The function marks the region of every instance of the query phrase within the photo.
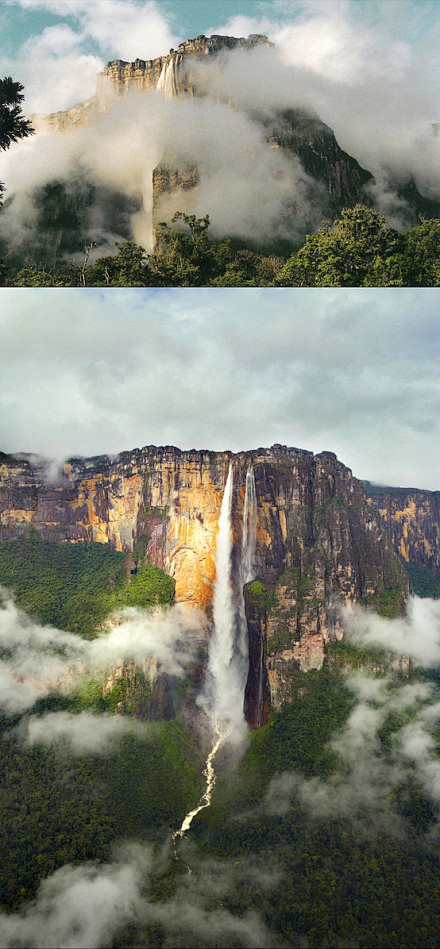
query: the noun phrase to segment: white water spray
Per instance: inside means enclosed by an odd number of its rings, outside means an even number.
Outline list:
[[[169,62],[163,65],[156,88],[164,94],[168,98],[172,98],[178,96],[178,90],[177,75],[179,66],[182,58],[178,53],[175,57],[174,55]]]
[[[224,493],[219,521],[219,531],[217,541],[216,566],[216,579],[213,602],[214,631],[210,642],[208,668],[208,712],[215,726],[235,739],[239,739],[243,736],[245,729],[243,710],[243,700],[248,664],[247,636],[243,636],[243,629],[240,620],[240,602],[234,592],[231,573],[232,561],[232,528],[231,519],[233,484],[233,470],[230,466]]]

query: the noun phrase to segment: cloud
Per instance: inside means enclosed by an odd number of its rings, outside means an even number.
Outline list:
[[[290,89],[290,102],[313,110],[333,129],[340,146],[376,176],[380,185],[376,194],[380,201],[389,188],[389,175],[405,180],[413,175],[423,192],[438,198],[440,194],[438,168],[440,141],[433,133],[431,123],[437,121],[440,75],[433,42],[427,31],[415,41],[417,21],[411,25],[411,5],[401,6],[387,17],[377,6],[333,2],[298,4],[287,21],[285,15],[251,19],[235,17],[215,31],[242,35],[252,32],[266,32],[278,50],[265,74],[265,83],[258,82],[258,59],[262,63],[259,49],[246,61],[237,58],[229,76],[241,74],[237,87],[253,90],[258,101],[264,101],[267,87],[266,105],[288,107]],[[437,12],[431,7],[433,33],[438,39],[440,24]],[[399,37],[399,17],[407,26],[405,39]]]
[[[68,682],[73,680],[74,669],[80,670],[79,660],[82,654],[82,641],[71,634],[57,630],[52,627],[43,627],[36,624],[22,612],[18,610],[10,597],[3,592],[0,610],[0,648],[1,652],[0,673],[1,688],[0,693],[0,706],[7,715],[12,715],[31,707],[38,698],[55,688],[63,681]]]
[[[31,451],[52,456],[112,454],[149,444],[240,451],[278,442],[315,451],[332,450],[361,477],[382,483],[438,489],[440,394],[438,379],[440,332],[436,290],[226,290],[216,289],[140,291],[121,290],[24,290],[3,288],[0,401],[3,424],[3,451]]]
[[[438,689],[430,682],[419,680],[405,682],[386,677],[378,679],[362,670],[345,678],[345,684],[352,694],[353,706],[343,726],[334,732],[328,747],[336,756],[336,770],[328,777],[307,779],[296,772],[285,772],[273,777],[266,796],[266,808],[269,814],[282,815],[287,813],[293,800],[297,800],[314,819],[344,818],[353,822],[361,831],[375,834],[390,833],[400,836],[408,832],[405,823],[396,806],[401,788],[409,784],[415,785],[437,808],[440,803],[440,764],[438,744],[433,729],[438,727],[440,708]],[[431,666],[440,662],[440,607],[438,601],[414,598],[410,601],[407,618],[400,620],[386,620],[358,608],[344,610],[344,628],[349,638],[366,646],[380,645],[399,655],[404,652],[420,665]]]
[[[440,25],[435,5],[423,3],[430,29],[420,30],[420,17],[411,4],[400,4],[397,12],[389,9],[391,5],[341,2],[260,5],[255,18],[236,15],[206,31],[241,36],[254,32],[265,32],[277,47],[270,56],[257,49],[249,57],[235,54],[225,57],[221,84],[232,88],[234,98],[240,100],[243,88],[253,87],[253,97],[266,107],[283,108],[300,104],[313,109],[334,130],[341,146],[377,175],[385,195],[388,188],[388,172],[406,178],[413,175],[422,189],[439,197],[438,163],[440,139],[433,135],[431,123],[436,122],[440,75],[436,51]],[[11,60],[6,64],[26,83],[27,107],[32,111],[58,111],[94,94],[94,78],[108,58],[147,59],[167,54],[184,36],[178,37],[171,27],[178,20],[156,3],[115,0],[50,2],[46,0],[11,0],[9,7],[44,11],[59,16],[61,22],[47,27],[27,40],[15,63]]]
[[[345,632],[353,642],[367,646],[381,646],[399,655],[409,656],[416,665],[427,667],[438,665],[440,661],[440,601],[426,598],[412,597],[409,601],[406,615],[402,618],[387,620],[372,613],[367,613],[359,608],[349,606],[343,609]]]
[[[77,687],[81,677],[86,673],[102,677],[122,662],[132,662],[144,669],[147,676],[163,671],[176,676],[182,675],[192,654],[194,640],[191,634],[200,632],[200,619],[198,614],[177,606],[165,611],[146,611],[130,608],[122,612],[117,625],[91,641],[50,626],[42,627],[17,608],[7,593],[3,593],[0,609],[0,684],[0,707],[8,716],[20,713],[32,707],[37,699],[56,689],[68,692]],[[88,728],[89,719],[64,717],[53,721],[53,735],[57,727],[66,732],[71,725],[71,742],[81,744],[81,727]],[[34,722],[32,735],[38,734],[38,727]],[[107,727],[103,718],[100,722],[103,729]]]
[[[147,60],[167,53],[169,48],[176,43],[176,37],[170,31],[168,19],[158,3],[153,0],[138,2],[134,0],[100,0],[99,5],[88,0],[30,0],[18,0],[19,5],[24,8],[37,8],[76,22],[79,39],[93,39],[107,56],[131,60],[141,55]]]
[[[18,915],[1,914],[3,947],[26,945],[37,949],[55,949],[60,946],[72,949],[79,947],[96,947],[109,944],[114,933],[142,914],[142,903],[143,873],[149,873],[151,862],[151,851],[148,847],[133,846],[125,849],[119,860],[106,865],[90,862],[77,867],[66,865],[42,882],[35,904],[31,904]]]
[[[150,738],[151,729],[143,723],[123,716],[83,711],[79,715],[66,712],[47,713],[37,717],[32,715],[19,725],[20,736],[26,745],[62,745],[71,753],[78,755],[106,755],[120,738],[130,733],[141,740]]]
[[[268,147],[264,128],[252,117],[208,98],[185,98],[168,99],[155,89],[129,94],[118,100],[110,89],[107,114],[98,115],[90,125],[60,132],[40,130],[36,136],[13,145],[1,158],[1,173],[9,196],[16,196],[2,214],[3,233],[10,245],[31,261],[54,254],[59,236],[55,230],[42,239],[39,232],[38,194],[48,182],[67,181],[67,192],[81,209],[85,202],[81,240],[94,240],[98,248],[95,254],[114,253],[114,242],[123,235],[125,225],[133,239],[149,250],[152,246],[153,204],[153,170],[162,160],[172,168],[198,167],[199,183],[197,188],[180,196],[180,209],[201,216],[208,212],[211,218],[213,236],[233,235],[262,242],[278,238],[303,239],[307,228],[319,222],[325,197],[324,189],[309,178],[296,157]],[[176,208],[175,200],[164,193],[156,203],[156,220],[170,220]],[[98,190],[104,188],[125,196],[128,211],[111,214],[108,195]],[[92,187],[98,188],[92,203],[87,197]]]
[[[35,901],[14,914],[0,914],[3,947],[7,948],[23,944],[32,949],[54,949],[60,945],[69,949],[93,949],[124,937],[124,930],[129,924],[142,945],[149,944],[152,926],[161,930],[165,939],[172,945],[183,939],[188,946],[202,939],[206,945],[225,946],[235,944],[246,946],[276,947],[279,943],[267,929],[256,911],[250,910],[240,915],[230,912],[223,904],[234,891],[238,878],[241,885],[258,886],[262,890],[269,890],[276,884],[277,876],[258,869],[251,859],[233,873],[224,863],[197,858],[192,874],[185,874],[171,898],[158,900],[153,886],[169,867],[170,845],[165,846],[161,855],[155,855],[151,846],[133,842],[116,850],[113,861],[107,864],[84,863],[79,866],[66,865],[42,882]]]
[[[248,52],[227,51],[205,63],[188,57],[187,66],[197,89],[205,95],[194,98],[184,96],[168,101],[154,90],[107,99],[107,113],[96,117],[87,128],[72,128],[69,133],[38,133],[33,139],[17,143],[2,158],[0,173],[10,195],[18,195],[2,216],[4,233],[10,245],[20,245],[31,261],[54,254],[58,233],[49,234],[47,247],[38,247],[35,191],[52,180],[66,180],[77,205],[87,204],[86,192],[97,187],[92,207],[83,212],[83,240],[94,240],[101,253],[114,252],[114,242],[127,234],[147,249],[151,249],[153,204],[152,172],[161,160],[173,167],[198,167],[198,188],[181,191],[180,210],[211,216],[213,237],[234,236],[266,243],[284,238],[300,244],[328,213],[328,196],[323,185],[311,182],[294,153],[268,146],[262,114],[268,123],[280,123],[280,110],[301,108],[320,116],[336,133],[340,145],[377,176],[372,192],[379,208],[390,215],[393,223],[403,227],[407,221],[405,201],[396,197],[393,179],[406,181],[413,176],[425,194],[440,198],[439,159],[440,139],[434,132],[436,98],[420,77],[419,51],[380,28],[373,30],[361,29],[350,4],[308,4],[296,18],[273,20],[269,33],[275,48],[260,46]],[[167,21],[157,4],[101,0],[100,4],[80,3],[38,3],[38,7],[67,18],[28,39],[22,51],[29,75],[19,75],[31,90],[26,109],[53,111],[93,94],[91,78],[102,70],[103,62],[86,44],[92,39],[98,51],[129,59],[167,54],[170,43]],[[100,186],[125,195],[128,210],[111,217],[108,196],[99,191]],[[157,202],[157,219],[170,219],[177,206],[175,198],[164,193]],[[234,32],[253,23],[237,20],[228,25]],[[130,51],[124,51],[128,35]]]

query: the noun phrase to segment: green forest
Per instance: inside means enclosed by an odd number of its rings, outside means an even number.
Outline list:
[[[177,211],[170,223],[163,222],[156,230],[155,252],[148,254],[142,247],[128,240],[115,244],[115,254],[93,260],[93,239],[85,245],[80,265],[61,259],[52,267],[34,260],[24,266],[4,247],[0,275],[4,285],[19,287],[150,287],[434,287],[440,285],[440,219],[421,220],[419,225],[400,232],[391,227],[383,216],[371,208],[359,205],[342,211],[333,221],[325,220],[315,234],[308,235],[303,246],[296,249],[285,247],[258,249],[234,239],[212,240],[209,233],[209,215],[200,218]],[[46,221],[46,227],[60,228],[58,215],[51,225]]]
[[[359,701],[347,675],[374,667],[377,656],[350,644],[338,644],[323,669],[292,676],[290,700],[264,726],[250,733],[244,749],[223,746],[216,763],[217,779],[211,806],[202,811],[173,852],[171,836],[203,791],[202,768],[210,737],[199,730],[184,701],[168,722],[143,722],[144,733],[117,737],[105,754],[75,753],[64,741],[27,745],[22,736],[29,723],[51,713],[81,714],[86,710],[109,717],[115,705],[97,702],[97,689],[86,684],[75,696],[48,694],[23,715],[2,716],[0,750],[2,831],[0,880],[2,909],[14,919],[31,910],[41,882],[57,871],[81,872],[88,866],[97,875],[117,869],[124,846],[136,846],[147,862],[142,871],[140,889],[145,915],[131,908],[100,944],[110,946],[198,947],[255,945],[313,947],[329,946],[392,947],[437,946],[440,921],[437,807],[412,763],[398,756],[399,736],[423,711],[424,697],[402,702],[405,689],[429,682],[431,703],[440,699],[434,673],[428,680],[414,670],[408,680],[378,672],[382,691],[366,705],[369,713],[381,716],[372,739],[357,747],[354,761],[334,737],[350,734],[350,721]],[[32,534],[25,539],[0,543],[0,581],[35,622],[54,625],[82,637],[95,636],[108,614],[124,605],[172,604],[173,581],[148,563],[142,543],[128,566],[123,555],[97,544],[51,544]],[[438,753],[440,730],[434,721],[430,732]],[[359,783],[357,768],[366,767]]]

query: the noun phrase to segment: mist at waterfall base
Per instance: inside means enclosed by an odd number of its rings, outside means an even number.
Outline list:
[[[191,196],[191,211],[198,215],[211,214],[213,237],[232,236],[263,241],[285,238],[303,241],[306,230],[319,224],[325,211],[325,192],[311,182],[293,154],[287,159],[278,148],[268,148],[264,131],[252,112],[271,117],[280,109],[303,107],[320,116],[335,131],[340,145],[376,176],[375,199],[383,212],[400,204],[390,191],[389,178],[406,181],[412,176],[421,190],[432,197],[440,196],[438,165],[440,138],[432,133],[433,104],[427,91],[418,90],[416,65],[401,44],[360,41],[353,26],[343,22],[339,31],[323,13],[317,17],[313,42],[315,61],[308,61],[304,39],[313,27],[313,20],[276,32],[277,48],[256,48],[246,54],[227,52],[202,73],[206,96],[200,99],[168,98],[159,89],[118,98],[109,87],[107,94],[109,112],[88,127],[72,129],[69,133],[39,132],[34,138],[16,144],[1,156],[0,176],[13,200],[3,213],[2,228],[9,242],[29,248],[30,257],[39,219],[34,193],[51,181],[65,181],[68,194],[77,194],[80,202],[87,182],[97,187],[96,200],[87,213],[86,230],[99,247],[99,253],[114,252],[114,241],[122,238],[120,228],[110,226],[106,198],[99,200],[99,186],[124,194],[135,207],[128,207],[126,224],[131,237],[149,251],[151,247],[152,201],[152,170],[164,157],[174,163],[197,164],[200,180],[196,195]],[[329,62],[326,29],[335,48]],[[238,106],[229,109],[218,97],[231,98]],[[177,209],[163,203],[164,215]],[[315,47],[316,36],[320,36],[321,52]],[[286,207],[293,207],[295,211],[286,218]],[[342,44],[341,54],[337,56],[338,43]]]
[[[199,848],[204,836],[184,840],[184,858],[192,865],[190,875],[173,862],[170,837],[163,829],[162,837],[144,840],[146,828],[139,827],[140,839],[114,843],[112,860],[102,863],[94,860],[61,866],[41,883],[36,899],[15,912],[0,914],[0,944],[8,949],[21,946],[49,949],[53,947],[100,947],[125,943],[125,933],[136,931],[139,945],[224,946],[275,947],[305,945],[291,920],[289,933],[278,931],[276,915],[267,917],[268,908],[287,900],[288,879],[301,880],[304,855],[298,853],[298,832],[331,834],[342,819],[345,839],[353,833],[363,847],[372,845],[376,858],[387,841],[394,840],[403,860],[413,853],[414,830],[396,806],[402,784],[410,780],[430,800],[437,816],[425,833],[418,832],[414,846],[432,860],[439,844],[440,764],[435,736],[440,718],[440,696],[434,681],[424,680],[399,684],[388,676],[378,679],[364,670],[349,676],[345,684],[352,704],[344,724],[333,732],[329,747],[339,763],[333,773],[325,778],[310,777],[307,761],[304,771],[280,770],[266,777],[266,792],[249,804],[223,805],[217,817],[219,840],[229,839],[235,828],[247,842],[231,856],[209,856]],[[406,620],[379,620],[359,609],[350,610],[350,636],[365,642],[368,637],[399,652],[403,644],[415,663],[440,664],[440,602],[413,598]],[[381,751],[380,732],[389,715],[400,720],[386,755]],[[172,864],[178,868],[173,884],[158,899],[158,891]],[[323,900],[328,893],[326,855],[316,849],[314,859],[325,864]],[[42,739],[43,726],[35,736],[34,749]],[[118,716],[101,716],[111,718],[117,733]],[[109,751],[121,740],[119,736],[107,747]],[[260,828],[252,844],[254,828]],[[87,753],[77,747],[75,754]],[[380,894],[386,904],[387,893]],[[53,741],[62,741],[61,733]],[[158,942],[157,926],[162,934]]]
[[[440,804],[440,765],[435,736],[440,718],[440,697],[434,681],[424,680],[399,684],[388,676],[378,679],[363,670],[345,680],[352,702],[346,722],[331,735],[330,747],[339,762],[335,772],[325,779],[308,776],[306,772],[280,770],[267,777],[265,794],[253,803],[220,810],[221,832],[229,836],[235,826],[250,842],[255,825],[261,828],[256,841],[237,851],[234,857],[208,856],[200,851],[200,837],[185,839],[185,858],[191,865],[192,873],[178,872],[170,891],[158,898],[158,889],[173,863],[170,836],[165,830],[149,840],[147,828],[139,827],[139,840],[114,843],[112,860],[102,863],[94,860],[61,866],[41,882],[36,899],[13,913],[0,914],[1,945],[5,947],[100,947],[120,944],[125,932],[135,929],[142,945],[159,945],[151,931],[159,926],[165,946],[184,945],[271,947],[302,944],[293,927],[288,938],[277,930],[276,919],[268,926],[260,910],[282,897],[289,878],[301,876],[301,864],[295,865],[295,848],[291,839],[294,808],[302,807],[304,831],[322,826],[331,831],[333,822],[343,818],[346,835],[351,827],[361,840],[396,840],[404,855],[414,833],[395,805],[401,785],[410,777],[437,809]],[[347,618],[348,635],[357,641],[405,651],[417,665],[431,667],[440,664],[440,601],[411,599],[406,619],[385,620],[355,608]],[[68,634],[50,631],[19,617],[11,604],[2,610],[3,628],[11,631],[2,638],[3,663],[15,663],[8,651],[19,632],[20,670],[26,670],[26,663],[55,660],[69,646]],[[82,716],[70,716],[70,727],[64,712],[38,717],[32,714],[23,719],[18,733],[23,744],[37,749],[50,742],[64,754],[67,729],[79,729]],[[68,749],[76,755],[111,753],[120,741],[120,716],[100,715],[87,725],[96,729],[103,747],[69,740]],[[418,852],[438,850],[439,828],[438,815],[425,834],[417,835]],[[389,715],[399,716],[400,724],[394,733],[388,754],[381,753],[379,734]],[[97,719],[105,719],[113,733],[112,741],[105,739]],[[228,519],[231,483],[224,494],[225,523]],[[246,898],[246,907],[237,914],[235,907]],[[277,844],[273,851],[272,826],[276,828]],[[22,630],[29,622],[27,639]],[[126,723],[146,729],[143,723]]]

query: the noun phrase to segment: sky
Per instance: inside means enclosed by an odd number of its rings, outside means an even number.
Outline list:
[[[358,149],[361,157],[369,158],[368,135],[363,142],[359,126],[373,126],[378,143],[386,130],[391,141],[395,136],[399,142],[388,142],[388,158],[398,159],[396,153],[405,128],[408,148],[414,135],[418,141],[425,125],[438,120],[438,97],[440,86],[440,66],[437,53],[440,34],[440,9],[434,0],[286,0],[160,0],[17,0],[4,0],[0,7],[1,50],[0,73],[11,74],[25,85],[26,107],[30,113],[64,110],[94,94],[97,75],[109,59],[155,58],[200,32],[240,35],[264,31],[280,50],[284,64],[297,71],[290,77],[291,89],[302,80],[308,85],[310,96],[322,119],[333,127],[340,143],[347,151]],[[325,78],[326,90],[321,87]]]
[[[440,16],[436,0],[3,0],[0,6],[0,25],[2,37],[0,72],[10,72],[25,84],[28,104],[30,111],[64,109],[94,93],[97,73],[108,60],[119,58],[130,61],[137,57],[148,59],[163,55],[183,41],[200,33],[239,35],[262,32],[275,42],[283,44],[293,62],[306,64],[313,74],[325,69],[334,78],[354,74],[360,65],[369,73],[380,65],[384,73],[421,67],[414,76],[429,94],[438,90],[440,69],[436,55],[440,29]]]
[[[440,490],[440,386],[439,379],[440,331],[437,290],[385,289],[109,289],[2,289],[0,327],[2,339],[0,383],[1,449],[6,452],[33,452],[60,460],[70,455],[116,454],[139,446],[172,444],[182,449],[247,450],[279,443],[314,451],[332,450],[358,477],[384,484]]]

